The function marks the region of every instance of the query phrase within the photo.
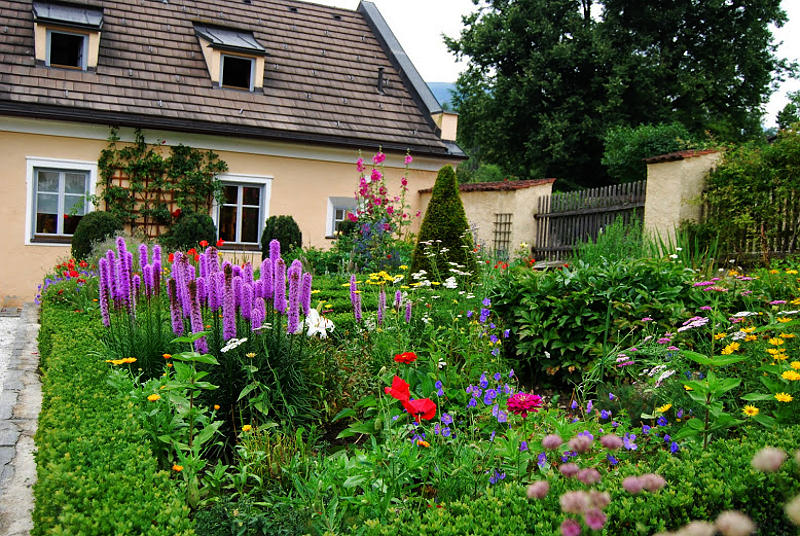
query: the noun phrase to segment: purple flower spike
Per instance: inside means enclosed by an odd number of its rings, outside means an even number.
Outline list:
[[[140,244],[138,249],[139,255],[139,266],[141,271],[148,263],[148,251],[145,243]]]
[[[406,323],[410,323],[411,319],[412,305],[411,301],[407,301],[406,303],[405,310],[405,319]]]
[[[300,299],[301,289],[302,265],[300,261],[296,259],[292,263],[288,270],[289,296],[287,327],[287,333],[292,334],[297,333],[300,327],[299,323]]]
[[[256,330],[262,326],[266,317],[266,306],[265,301],[261,296],[255,299],[254,306],[251,313],[251,329]]]
[[[312,277],[312,273],[304,273],[302,277],[302,281],[301,302],[305,316],[308,316],[311,306]]]
[[[234,304],[237,311],[239,310],[243,303],[242,294],[242,290],[243,280],[241,276],[235,275],[235,271],[232,280],[232,288],[234,300]]]
[[[261,269],[261,280],[263,281],[264,285],[263,297],[266,302],[272,300],[274,295],[274,287],[273,264],[269,258],[262,260]]]
[[[197,333],[203,331],[204,328],[197,293],[197,281],[189,281],[188,288],[191,304],[190,321],[192,333]],[[208,346],[205,337],[203,337],[194,342],[195,350],[203,355],[208,352]]]
[[[400,290],[396,290],[395,294],[394,303],[394,307],[399,311],[402,304],[402,293]]]
[[[274,239],[269,242],[269,257],[273,264],[277,261],[277,259],[281,258],[281,245],[279,241]]]
[[[282,314],[286,311],[286,269],[285,262],[279,257],[274,264],[274,289],[273,306],[276,311]]]
[[[236,337],[235,304],[235,300],[232,287],[232,270],[230,265],[226,265],[224,271],[224,292],[222,305],[223,313],[223,339],[226,341]]]
[[[350,278],[350,297],[351,303],[355,308],[357,293],[356,275],[352,274]]]
[[[181,306],[178,299],[177,292],[177,285],[174,278],[169,278],[167,286],[168,294],[170,305],[170,309],[173,333],[177,335],[182,335],[184,330],[182,318],[183,314],[181,310]]]
[[[105,327],[110,327],[109,304],[109,287],[108,264],[108,260],[104,257],[99,258],[99,303],[102,321]]]
[[[253,272],[253,268],[250,262],[248,262],[244,265],[242,276],[245,283],[252,285],[254,280]]]
[[[377,316],[377,323],[380,327],[383,323],[385,313],[386,303],[386,295],[385,290],[382,286],[379,293],[378,307]]]
[[[360,294],[355,294],[354,311],[354,315],[356,322],[360,323],[362,319],[361,298]]]
[[[249,320],[252,311],[253,305],[253,287],[248,282],[243,282],[241,288],[241,296],[242,300],[240,306],[240,312],[242,317]]]

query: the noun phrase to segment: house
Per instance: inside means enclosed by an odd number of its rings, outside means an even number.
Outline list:
[[[465,159],[455,140],[455,116],[443,112],[372,2],[363,1],[355,12],[292,0],[83,0],[79,3],[15,0],[3,3],[0,25],[0,146],[3,150],[1,221],[5,224],[0,267],[0,306],[32,300],[37,282],[58,260],[68,257],[70,236],[81,216],[93,208],[86,198],[96,193],[99,153],[106,147],[111,125],[118,127],[122,142],[133,142],[135,128],[141,128],[149,143],[161,140],[168,146],[182,144],[215,151],[229,167],[220,178],[231,193],[226,204],[237,220],[224,231],[228,248],[253,251],[268,215],[292,214],[302,229],[305,245],[326,247],[337,222],[352,205],[357,182],[356,161],[360,150],[367,159],[381,146],[386,154],[387,176],[399,179],[406,150],[415,157],[408,178],[412,191],[432,186],[439,167]],[[418,198],[410,200],[413,212],[421,208]],[[212,217],[219,221],[220,207],[213,207]]]

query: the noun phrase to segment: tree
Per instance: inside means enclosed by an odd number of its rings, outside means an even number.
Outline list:
[[[449,165],[440,169],[420,229],[411,264],[411,273],[416,273],[422,270],[441,281],[450,275],[448,261],[462,265],[461,271],[470,272],[474,277],[477,273],[477,267],[474,255],[472,237],[459,192],[454,169]],[[428,247],[432,251],[425,251]]]
[[[453,103],[460,114],[459,142],[482,162],[498,164],[508,173],[522,177],[556,176],[579,185],[595,185],[609,181],[598,169],[603,152],[603,138],[610,127],[681,122],[695,135],[709,131],[724,141],[760,134],[760,112],[777,78],[791,70],[786,61],[776,57],[769,24],[781,25],[787,19],[778,0],[666,0],[658,3],[635,0],[485,0],[486,6],[464,18],[465,28],[458,39],[447,39],[447,44],[458,58],[468,58],[468,67],[459,78]]]
[[[697,144],[692,141],[690,133],[681,123],[676,122],[671,124],[643,125],[634,128],[626,126],[621,126],[610,129],[604,138],[605,150],[601,163],[606,167],[608,175],[616,183],[632,182],[647,179],[647,167],[643,159],[650,157],[695,147]]]
[[[779,129],[786,129],[795,123],[800,122],[800,91],[796,91],[787,93],[789,101],[777,115],[776,120]]]

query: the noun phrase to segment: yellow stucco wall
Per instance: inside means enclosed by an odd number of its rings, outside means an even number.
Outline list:
[[[537,210],[537,200],[539,196],[545,196],[550,194],[552,189],[552,181],[530,187],[513,190],[465,191],[460,192],[461,198],[468,221],[473,231],[477,243],[486,251],[492,251],[494,242],[494,228],[495,214],[506,213],[512,213],[512,220],[510,244],[510,253],[515,252],[523,242],[527,244],[527,251],[535,243],[536,231],[536,223],[534,216]],[[423,213],[431,199],[432,193],[421,193]]]
[[[105,140],[4,130],[4,118],[0,117],[0,144],[4,156],[0,179],[4,201],[0,206],[0,219],[4,224],[0,268],[0,305],[16,305],[33,299],[37,285],[59,260],[69,258],[70,245],[26,244],[27,199],[30,185],[26,184],[27,158],[31,157],[96,162],[100,152],[106,145]],[[215,150],[228,165],[230,174],[267,176],[272,177],[267,215],[291,214],[302,229],[304,246],[328,247],[331,241],[325,237],[328,203],[328,197],[352,197],[357,187],[358,175],[354,165],[358,155],[356,149],[319,149],[320,158],[275,155],[244,152],[247,148],[270,149],[269,142],[243,141],[243,150]],[[417,190],[432,187],[438,167],[446,162],[421,158],[418,170],[413,163],[409,175],[411,214],[421,208]],[[403,155],[389,155],[386,171],[391,196],[399,192]],[[196,148],[214,144],[212,137],[197,137]],[[282,143],[275,151],[291,153],[291,148]],[[314,148],[304,147],[305,155],[313,154]],[[101,127],[98,131],[107,133],[107,127]],[[238,254],[238,258],[247,258],[246,254]]]
[[[644,222],[645,230],[666,240],[674,240],[676,229],[682,221],[698,221],[701,215],[700,196],[704,187],[707,174],[718,162],[723,154],[719,152],[715,152],[672,161],[648,164],[648,170]]]

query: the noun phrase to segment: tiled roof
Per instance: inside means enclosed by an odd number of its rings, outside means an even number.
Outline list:
[[[522,189],[544,184],[552,183],[557,179],[553,178],[541,179],[489,182],[469,183],[459,185],[459,192],[488,191],[506,191]],[[431,193],[433,188],[420,189],[418,193]]]
[[[644,159],[645,163],[656,163],[674,161],[715,153],[719,151],[713,150],[685,150],[676,152],[659,155]]]
[[[373,32],[363,13],[290,0],[86,0],[88,5],[103,8],[103,26],[97,72],[49,68],[35,65],[32,0],[5,0],[0,23],[0,114],[12,114],[221,134],[317,142],[371,148],[381,145],[386,149],[410,150],[419,154],[453,154],[439,138],[413,87],[401,81],[401,69],[383,49],[381,39]],[[267,50],[263,88],[252,92],[213,88],[193,23],[215,25],[251,33]],[[384,67],[384,94],[377,92],[378,67]]]

